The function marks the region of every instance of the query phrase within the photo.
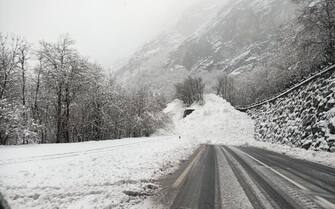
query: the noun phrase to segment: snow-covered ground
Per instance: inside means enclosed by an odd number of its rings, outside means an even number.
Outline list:
[[[127,208],[141,201],[141,198],[128,196],[123,192],[128,191],[146,193],[150,194],[155,186],[153,180],[171,171],[178,166],[179,161],[188,157],[192,152],[194,147],[186,140],[180,140],[175,136],[169,137],[159,137],[116,140],[67,144],[36,145],[5,147],[0,147],[0,189],[13,209],[41,208],[45,209],[50,208]]]
[[[247,115],[236,110],[228,103],[214,94],[205,95],[205,106],[194,105],[195,111],[186,118],[182,118],[184,108],[181,102],[177,100],[170,103],[164,111],[173,118],[171,126],[157,132],[156,136],[145,138],[114,140],[66,144],[27,145],[0,147],[0,190],[14,209],[45,209],[64,208],[79,209],[106,208],[148,209],[153,207],[149,199],[143,201],[145,197],[156,192],[157,187],[155,183],[157,179],[175,170],[183,159],[187,159],[200,143],[206,143],[241,145],[253,145],[281,152],[301,158],[306,158],[328,164],[335,165],[332,161],[323,159],[335,159],[335,155],[331,153],[306,151],[279,145],[270,145],[266,143],[254,141],[254,122]]]

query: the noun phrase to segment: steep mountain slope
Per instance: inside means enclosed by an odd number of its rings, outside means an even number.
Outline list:
[[[130,88],[136,88],[142,85],[150,85],[150,89],[155,89],[159,92],[163,92],[167,90],[163,87],[167,86],[169,82],[164,82],[165,80],[173,75],[173,72],[166,72],[164,69],[168,62],[169,54],[177,48],[180,43],[183,39],[183,35],[177,32],[172,32],[170,33],[162,34],[155,40],[147,44],[138,52],[134,54],[134,55],[125,66],[118,70],[117,75],[120,81],[126,86]],[[182,75],[187,72],[179,71],[178,74]],[[178,76],[172,79],[178,80]],[[184,76],[180,76],[181,78]]]
[[[234,88],[234,91],[230,90],[226,96],[234,104],[243,102],[246,103],[252,102],[241,98],[248,98],[248,96],[255,92],[254,88],[266,85],[264,81],[268,80],[267,76],[267,72],[276,72],[276,69],[272,70],[267,70],[264,68],[275,68],[277,67],[268,66],[271,58],[271,54],[275,51],[279,42],[279,27],[293,20],[295,16],[296,5],[290,0],[277,1],[275,0],[253,0],[251,1],[241,0],[231,2],[202,30],[183,42],[176,52],[172,56],[173,61],[170,64],[171,67],[181,65],[193,74],[200,75],[206,79],[209,88],[215,84],[216,76],[225,74],[228,75],[228,81],[226,85],[230,88]],[[257,95],[251,95],[250,99],[257,97]],[[276,82],[281,82],[279,78]]]
[[[259,55],[261,50],[264,49],[274,41],[276,29],[282,24],[291,20],[294,12],[294,8],[290,0],[279,1],[273,0],[253,0],[251,1],[242,0],[231,2],[203,29],[184,42],[173,56],[174,60],[173,64],[181,64],[189,70],[203,69],[205,70],[230,68],[231,72],[239,61],[251,60],[252,55]],[[204,65],[199,65],[204,62],[212,64]]]
[[[116,70],[116,76],[118,76],[118,80],[122,83],[131,88],[136,88],[140,85],[146,85],[168,96],[172,96],[174,91],[173,84],[181,80],[187,76],[189,72],[182,67],[184,66],[174,66],[174,68],[167,68],[171,61],[169,55],[178,50],[180,46],[187,38],[212,19],[227,1],[217,0],[203,0],[187,10],[173,28],[168,30],[157,37],[157,38],[146,44],[130,58],[128,62],[123,66]]]
[[[278,30],[280,26],[292,20],[295,16],[296,5],[290,0],[242,0],[234,1],[230,0],[215,6],[213,3],[206,7],[202,7],[195,12],[191,10],[190,15],[182,19],[180,24],[176,26],[176,32],[169,34],[162,35],[156,40],[148,44],[140,51],[136,53],[129,63],[119,70],[122,80],[128,84],[136,81],[142,84],[151,83],[152,87],[162,92],[168,96],[173,94],[173,84],[183,79],[188,75],[195,75],[202,76],[208,85],[206,90],[210,91],[215,84],[215,80],[218,76],[229,75],[230,88],[241,89],[241,97],[245,96],[245,89],[243,85],[256,86],[244,81],[253,79],[253,82],[264,82],[264,69],[269,62],[269,58],[278,43]],[[197,17],[205,15],[210,21],[201,20],[203,24],[199,24],[186,32],[181,32],[180,28],[186,28],[179,25],[188,25],[197,21]],[[236,96],[232,99],[232,103],[237,103],[233,100],[240,101]]]

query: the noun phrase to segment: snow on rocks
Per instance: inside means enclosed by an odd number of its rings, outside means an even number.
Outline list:
[[[256,140],[290,145],[318,151],[319,150],[335,152],[335,85],[335,72],[330,72],[301,87],[284,97],[250,110],[248,112],[256,122]]]

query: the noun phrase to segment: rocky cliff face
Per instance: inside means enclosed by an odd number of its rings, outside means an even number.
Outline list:
[[[173,61],[170,65],[178,64],[182,65],[189,70],[226,70],[227,68],[231,71],[236,70],[238,66],[245,62],[253,63],[261,55],[263,51],[275,44],[276,39],[276,30],[283,24],[291,20],[294,16],[295,7],[291,0],[285,0],[281,1],[273,0],[241,0],[237,1],[232,1],[227,4],[210,23],[182,43],[176,52],[172,56]],[[202,65],[199,63],[207,63],[208,65]]]
[[[262,141],[285,144],[301,147],[306,149],[330,151],[335,152],[335,70],[334,70],[292,92],[288,95],[275,101],[257,108],[252,109],[248,112],[256,122],[256,139]]]
[[[272,66],[268,66],[271,54],[279,43],[278,30],[282,25],[290,21],[295,17],[296,5],[290,0],[235,0],[219,1],[214,0],[210,1],[204,1],[187,12],[171,32],[163,34],[153,41],[146,45],[131,58],[129,62],[118,71],[120,79],[127,84],[136,87],[135,83],[146,84],[169,97],[173,95],[175,83],[180,81],[190,74],[203,77],[207,85],[207,91],[211,91],[216,82],[217,78],[223,75],[228,75],[231,88],[235,90],[230,95],[232,103],[254,92],[257,86],[266,86],[264,77],[268,77],[266,69]],[[247,99],[242,99],[244,103],[251,102]]]

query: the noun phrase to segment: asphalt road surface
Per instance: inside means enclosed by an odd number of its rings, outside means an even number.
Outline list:
[[[329,167],[314,163],[289,157],[285,155],[253,147],[233,147],[210,145],[204,145],[175,180],[172,186],[176,194],[170,208],[175,209],[281,209],[335,209],[335,169]]]

